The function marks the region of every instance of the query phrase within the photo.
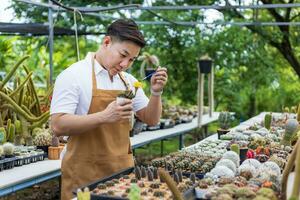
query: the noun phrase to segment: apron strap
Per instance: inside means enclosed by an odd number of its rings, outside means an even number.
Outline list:
[[[92,56],[92,77],[93,91],[96,91],[97,89],[97,83],[95,73],[95,58],[96,54],[94,53]],[[130,86],[123,73],[124,72],[122,72],[118,73],[119,76],[123,83],[124,83],[126,90],[130,90]]]
[[[118,73],[118,74],[120,78],[124,84],[126,88],[126,90],[130,90],[130,86],[129,83],[125,77],[124,73],[122,72]]]

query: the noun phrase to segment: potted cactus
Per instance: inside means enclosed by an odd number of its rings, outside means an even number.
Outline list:
[[[297,120],[295,119],[288,119],[286,122],[285,128],[285,132],[283,137],[281,141],[281,144],[285,146],[291,146],[291,142],[294,135],[297,131],[299,127],[299,124]]]
[[[14,151],[15,147],[12,143],[8,142],[7,142],[3,144],[3,152],[5,157],[8,158],[14,157]]]
[[[37,149],[41,149],[48,154],[48,148],[51,144],[52,140],[52,138],[48,130],[46,129],[40,129],[40,132],[36,133],[36,135],[33,141],[34,145],[38,146],[37,147]]]
[[[63,148],[63,146],[59,146],[59,138],[55,136],[53,136],[52,139],[51,146],[48,147],[48,159],[53,160],[58,160],[60,158],[60,154]]]
[[[231,114],[227,111],[224,111],[219,114],[218,120],[220,128],[217,131],[218,135],[218,139],[220,139],[221,135],[223,135],[229,132],[230,130],[229,131],[230,124],[232,120]]]

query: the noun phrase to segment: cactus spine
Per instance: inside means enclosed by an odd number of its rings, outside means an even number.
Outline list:
[[[264,125],[266,129],[270,130],[272,119],[272,115],[270,114],[266,114],[264,120]]]

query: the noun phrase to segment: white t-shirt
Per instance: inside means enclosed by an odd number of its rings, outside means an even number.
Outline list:
[[[80,61],[73,64],[62,72],[56,79],[51,104],[50,110],[50,114],[63,113],[83,115],[87,114],[89,109],[92,97],[92,63],[91,61],[92,53],[88,53],[85,59]],[[114,76],[112,81],[110,80],[108,72],[95,60],[94,62],[95,66],[95,71],[98,89],[115,90],[125,90],[126,88],[123,82],[118,75]],[[146,107],[149,101],[143,90],[139,88],[135,97],[133,100],[133,111],[136,112]],[[131,75],[125,72],[124,71],[124,75],[130,86],[132,90],[134,90],[133,83],[138,80]]]

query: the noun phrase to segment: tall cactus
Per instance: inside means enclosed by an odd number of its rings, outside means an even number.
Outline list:
[[[229,112],[225,111],[220,113],[218,118],[219,124],[221,129],[225,130],[229,129],[231,121],[231,116]]]
[[[282,141],[281,139],[281,144],[287,146],[291,146],[291,140],[293,136],[296,132],[298,128],[299,124],[297,120],[295,119],[288,119],[285,126],[285,131]]]
[[[265,114],[264,123],[265,128],[269,130],[270,130],[272,119],[272,115],[270,114]]]
[[[0,127],[0,144],[2,144],[6,142],[7,141],[6,136],[7,132],[6,134],[6,131],[4,127]]]
[[[23,62],[24,61],[28,58],[30,57],[27,55],[25,56],[19,60],[11,70],[6,76],[2,82],[0,82],[0,90],[2,90],[2,89],[5,85],[10,79],[14,74],[15,72],[18,68]]]

